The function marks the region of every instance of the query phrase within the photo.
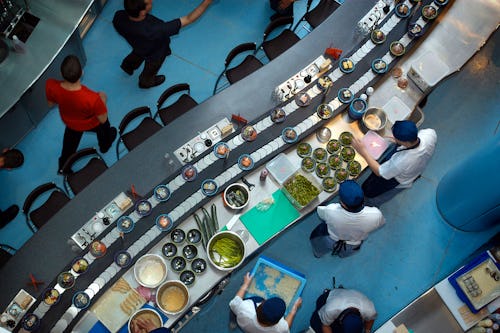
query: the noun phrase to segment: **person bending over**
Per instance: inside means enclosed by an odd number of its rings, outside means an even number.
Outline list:
[[[113,20],[113,25],[116,30],[129,44],[132,48],[131,53],[125,57],[120,66],[127,74],[132,75],[140,66],[144,61],[144,68],[139,77],[139,87],[145,89],[160,85],[165,81],[165,76],[157,74],[166,57],[171,54],[170,43],[170,37],[179,33],[180,28],[187,26],[197,20],[206,10],[213,0],[205,0],[188,15],[169,21],[164,21],[150,14],[152,7],[152,0],[124,0],[124,10],[120,10],[115,13]]]
[[[395,188],[407,188],[411,187],[413,183],[423,172],[434,152],[436,144],[437,138],[436,132],[432,129],[425,129],[418,131],[416,125],[411,121],[406,120],[404,121],[396,121],[392,127],[392,131],[397,148],[387,161],[380,164],[374,159],[370,155],[365,147],[360,140],[354,137],[352,145],[367,162],[373,173],[367,179],[362,186],[366,197],[373,198]]]
[[[333,203],[326,206],[319,206],[317,209],[318,216],[324,221],[313,230],[310,236],[310,240],[315,257],[320,257],[329,252],[340,257],[346,257],[355,253],[359,250],[364,240],[368,237],[369,233],[379,228],[385,224],[385,219],[378,208],[364,206],[364,196],[363,191],[359,185],[353,180],[347,180],[340,184],[339,191],[339,203]]]
[[[244,277],[244,281],[234,298],[231,301],[229,305],[232,312],[236,317],[237,325],[246,333],[288,333],[295,317],[297,311],[302,303],[302,299],[298,298],[286,318],[283,317],[286,310],[286,304],[281,298],[273,297],[266,300],[260,297],[253,297],[245,299],[244,296],[252,280],[252,276],[248,272]]]

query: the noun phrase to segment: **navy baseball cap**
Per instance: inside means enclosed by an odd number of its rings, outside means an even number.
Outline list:
[[[396,121],[393,126],[392,129],[393,136],[397,139],[401,141],[408,142],[412,142],[416,140],[417,140],[418,134],[418,130],[415,123],[411,121],[405,120],[403,121]]]

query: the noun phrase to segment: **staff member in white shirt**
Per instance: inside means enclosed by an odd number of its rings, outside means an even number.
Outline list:
[[[284,316],[286,309],[286,304],[281,298],[273,297],[266,300],[260,297],[243,298],[252,280],[252,276],[248,273],[244,276],[244,281],[234,298],[230,301],[229,307],[236,317],[237,323],[243,332],[248,333],[289,333],[293,321],[297,311],[303,300],[299,297],[295,302],[285,319]],[[233,328],[230,322],[230,328]]]
[[[373,198],[392,189],[397,188],[401,189],[411,187],[413,183],[423,172],[434,152],[436,144],[437,138],[436,132],[432,129],[425,129],[418,131],[416,125],[411,121],[406,120],[404,121],[396,121],[393,126],[392,130],[395,142],[398,146],[394,154],[385,162],[381,164],[371,157],[366,148],[361,141],[355,138],[353,140],[352,145],[356,150],[366,161],[373,172],[363,184],[362,187],[367,198]]]
[[[364,196],[363,191],[359,185],[354,180],[348,180],[340,184],[339,191],[339,195],[340,203],[333,203],[326,206],[319,206],[317,209],[318,216],[325,221],[318,225],[313,231],[310,236],[310,240],[313,250],[314,255],[318,258],[329,252],[340,257],[346,257],[353,254],[360,249],[362,242],[368,237],[369,233],[377,229],[385,224],[385,219],[378,208],[364,206]]]
[[[310,326],[315,333],[367,333],[371,332],[377,313],[374,304],[367,296],[356,290],[339,288],[340,289],[327,290],[316,300],[316,309],[310,320]]]

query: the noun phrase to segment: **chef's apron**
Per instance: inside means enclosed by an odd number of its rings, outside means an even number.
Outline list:
[[[348,244],[343,240],[337,241],[331,238],[328,232],[327,226],[325,222],[322,222],[313,230],[309,238],[311,243],[314,255],[319,258],[327,253],[331,253],[332,255],[336,255],[342,258],[347,257],[353,254],[360,249],[362,242],[358,245],[354,245]]]

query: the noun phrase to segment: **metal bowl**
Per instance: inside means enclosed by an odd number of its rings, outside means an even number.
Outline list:
[[[135,312],[130,318],[128,322],[128,332],[132,332],[131,327],[131,323],[135,320],[139,319],[139,318],[143,320],[151,319],[156,327],[157,328],[159,328],[163,326],[163,321],[160,315],[156,310],[149,308],[142,308]]]
[[[216,268],[222,271],[231,271],[241,265],[244,260],[246,252],[244,241],[237,233],[230,231],[222,231],[212,236],[208,242],[207,247],[207,256],[210,263]],[[224,249],[223,253],[220,249]]]
[[[134,274],[135,278],[139,284],[145,287],[151,288],[155,288],[159,286],[165,279],[167,275],[167,266],[163,258],[156,254],[146,254],[138,259],[134,266]]]
[[[386,125],[387,121],[387,116],[383,109],[375,107],[371,107],[363,114],[362,121],[363,125],[369,130],[375,131],[379,131],[383,129]]]
[[[224,191],[223,200],[224,204],[231,208],[231,209],[238,210],[242,209],[247,206],[250,198],[250,193],[248,187],[243,184],[237,183],[233,183],[228,186]],[[241,193],[241,195],[237,195]]]
[[[156,302],[160,309],[167,314],[175,315],[185,310],[189,302],[189,292],[187,288],[181,281],[177,280],[170,280],[163,283],[158,289],[156,296]]]

